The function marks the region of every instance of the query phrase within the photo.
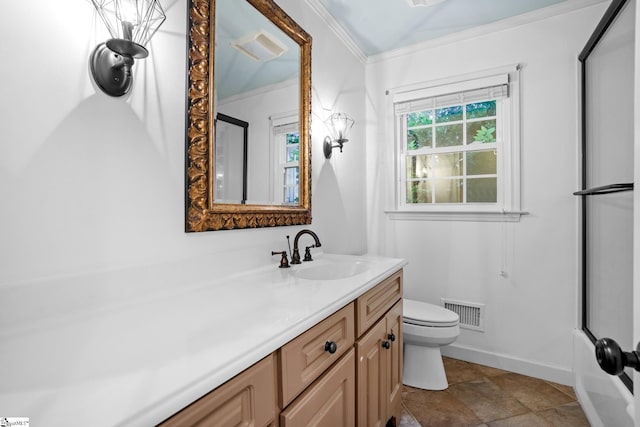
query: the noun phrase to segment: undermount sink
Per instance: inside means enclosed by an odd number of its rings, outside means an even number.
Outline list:
[[[370,269],[370,264],[363,261],[356,261],[352,262],[324,262],[316,265],[308,266],[305,265],[294,271],[293,270],[293,275],[299,278],[309,280],[338,280],[348,278],[365,272]]]

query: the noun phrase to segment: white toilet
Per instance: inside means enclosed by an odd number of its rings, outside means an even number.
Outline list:
[[[403,299],[404,366],[403,371],[403,383],[409,386],[429,390],[443,390],[449,388],[441,356],[440,347],[454,342],[460,333],[458,314],[442,307],[427,303],[408,299]]]

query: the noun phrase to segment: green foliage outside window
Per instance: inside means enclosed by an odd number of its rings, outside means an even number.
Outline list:
[[[288,145],[291,144],[299,144],[299,133],[295,132],[297,133],[287,133],[286,136],[286,142]]]
[[[430,148],[432,145],[432,135],[433,131],[431,127],[425,128],[410,129],[408,132],[407,147],[410,150],[416,150],[422,147],[426,147]]]
[[[436,109],[436,122],[439,123],[463,120],[463,109],[462,105],[456,105],[458,106],[453,106],[445,108]]]
[[[472,119],[485,117],[496,116],[496,101],[495,100],[491,101],[488,101],[476,103],[472,103],[466,104],[467,119]]]
[[[494,133],[496,129],[495,127],[486,128],[485,126],[481,126],[481,128],[477,130],[473,140],[478,141],[484,143],[494,142],[496,141]]]
[[[407,123],[408,127],[413,127],[420,126],[429,125],[433,123],[433,113],[432,109],[427,111],[417,112],[411,113],[407,115]]]

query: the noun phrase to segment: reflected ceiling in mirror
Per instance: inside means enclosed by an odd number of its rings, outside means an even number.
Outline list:
[[[271,0],[189,0],[189,85],[187,97],[186,186],[186,231],[201,231],[303,224],[309,224],[311,220],[310,185],[310,145],[311,37]],[[214,190],[225,183],[223,171],[216,171],[218,152],[215,141],[216,118],[218,113],[249,122],[249,145],[247,167],[248,189],[247,200],[218,202],[214,198]],[[281,138],[287,145],[283,150],[295,164],[295,173],[291,175],[292,163],[278,166],[274,152],[274,129],[292,129],[282,124],[294,117],[296,133]],[[255,59],[266,53],[272,55],[273,59]],[[269,104],[269,98],[279,100]]]
[[[300,47],[279,28],[256,10],[248,1],[231,0],[216,0],[216,28],[215,79],[216,95],[219,102],[228,98],[265,88],[294,79],[299,82],[300,58]]]

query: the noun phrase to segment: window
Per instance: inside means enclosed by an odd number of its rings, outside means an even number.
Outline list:
[[[484,220],[519,220],[518,140],[517,135],[517,67],[510,71],[457,80],[440,81],[420,86],[396,90],[392,97],[397,160],[396,210],[389,213],[397,217],[455,217],[468,219],[472,216]]]
[[[295,205],[299,205],[299,166],[300,144],[299,124],[297,120],[297,116],[288,116],[276,120],[272,120],[274,164],[275,169],[272,200],[282,204]]]
[[[284,169],[283,190],[283,204],[299,204],[299,139],[300,137],[297,129],[294,131],[287,132],[284,137],[284,152],[285,154],[281,168]]]

